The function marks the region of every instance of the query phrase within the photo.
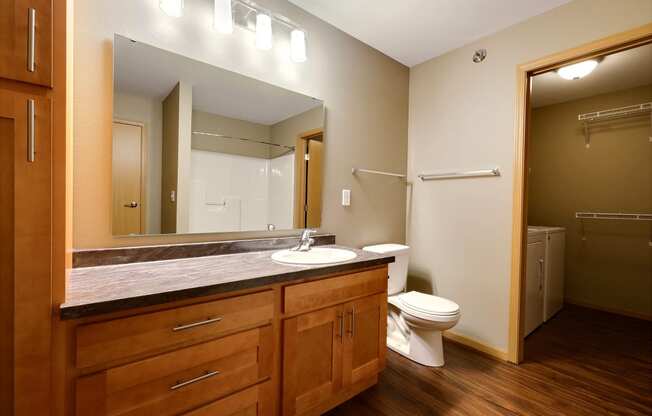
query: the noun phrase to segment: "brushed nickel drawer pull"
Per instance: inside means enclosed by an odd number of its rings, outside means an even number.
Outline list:
[[[339,333],[340,341],[343,342],[344,332],[344,314],[342,313],[338,313],[339,327]]]
[[[35,31],[36,19],[36,10],[33,8],[28,8],[28,39],[27,62],[27,70],[30,72],[35,72],[35,41],[36,35]]]
[[[27,111],[28,115],[27,126],[27,133],[28,137],[27,148],[27,158],[28,162],[35,162],[35,115],[35,103],[34,99],[27,99]]]
[[[170,390],[175,390],[189,385],[209,378],[214,376],[220,374],[220,371],[207,371],[202,375],[186,381],[179,381],[175,384],[170,387]]]
[[[352,339],[355,335],[355,307],[352,307],[350,314],[350,336]]]
[[[216,317],[218,318],[209,318],[203,321],[196,322],[188,324],[176,326],[171,330],[175,331],[175,332],[193,328],[196,327],[205,325],[218,322],[222,320],[224,318],[220,317]]]

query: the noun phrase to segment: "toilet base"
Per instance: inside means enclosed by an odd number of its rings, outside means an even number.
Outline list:
[[[387,336],[387,346],[392,350],[419,364],[430,367],[440,367],[444,365],[444,361],[442,335],[441,331],[431,329],[427,330],[416,328],[411,328],[411,332],[408,341],[395,336]]]

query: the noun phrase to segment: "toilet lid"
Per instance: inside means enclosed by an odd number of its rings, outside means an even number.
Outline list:
[[[459,306],[454,302],[444,298],[413,291],[399,295],[400,301],[408,310],[411,309],[422,314],[437,316],[449,316],[459,314]]]

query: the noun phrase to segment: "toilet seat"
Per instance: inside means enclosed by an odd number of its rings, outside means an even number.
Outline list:
[[[435,321],[440,320],[448,320],[452,318],[456,318],[460,312],[459,306],[454,302],[444,298],[419,292],[412,291],[399,295],[396,297],[400,305],[396,305],[403,311],[409,314],[422,319]]]

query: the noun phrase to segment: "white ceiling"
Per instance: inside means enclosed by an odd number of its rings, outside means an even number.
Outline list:
[[[643,46],[606,56],[592,73],[583,78],[576,80],[566,80],[562,78],[554,71],[538,75],[533,78],[531,101],[533,107],[540,107],[635,87],[652,84],[652,43]]]
[[[322,101],[198,61],[117,35],[114,40],[114,87],[116,91],[163,100],[180,80],[193,85],[193,108],[205,112],[267,125],[271,125],[321,105]]]
[[[294,4],[407,66],[413,66],[500,30],[564,4],[571,0],[372,0],[289,0]]]

